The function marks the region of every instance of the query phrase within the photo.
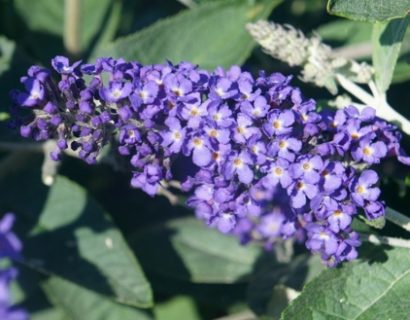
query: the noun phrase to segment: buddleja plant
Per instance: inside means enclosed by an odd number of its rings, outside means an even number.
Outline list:
[[[248,284],[247,306],[244,312],[226,318],[265,316],[284,319],[405,319],[410,313],[406,303],[410,298],[410,276],[409,241],[383,233],[386,220],[401,228],[404,238],[410,229],[410,218],[390,207],[382,192],[388,165],[403,168],[410,166],[410,158],[405,151],[405,135],[410,134],[410,122],[387,102],[387,97],[409,20],[406,16],[410,6],[407,1],[334,1],[327,2],[329,13],[372,23],[372,62],[362,60],[357,46],[334,50],[315,34],[310,37],[291,26],[263,20],[279,1],[223,1],[207,4],[182,1],[192,9],[133,35],[113,41],[107,46],[102,38],[83,59],[78,30],[79,1],[67,1],[66,12],[65,48],[74,59],[59,55],[54,56],[48,65],[33,64],[20,79],[21,86],[10,91],[9,127],[19,132],[24,142],[3,145],[13,148],[20,144],[43,152],[42,182],[28,169],[22,169],[28,181],[35,177],[26,200],[31,203],[30,193],[33,188],[49,188],[45,206],[4,205],[34,221],[21,235],[27,247],[21,258],[21,244],[10,230],[12,215],[6,216],[3,221],[5,255],[21,265],[23,275],[36,284],[32,292],[41,293],[51,317],[79,319],[172,319],[171,312],[161,303],[150,313],[141,310],[153,307],[151,284],[155,293],[174,298],[171,287],[188,286],[183,290],[190,307],[173,302],[179,318],[208,318],[192,310],[192,300],[200,304],[196,291],[210,300],[219,292],[228,300],[243,302],[243,297],[232,298]],[[82,159],[91,171],[93,165],[108,164],[127,176],[129,189],[139,189],[150,197],[145,201],[148,207],[163,195],[175,207],[188,209],[195,218],[178,218],[144,230],[137,211],[131,221],[142,228],[128,234],[126,226],[117,229],[95,202],[76,184],[58,173],[68,157]],[[301,71],[296,74],[273,71],[251,72],[240,66],[256,43],[271,57]],[[225,38],[224,30],[199,30],[198,43],[183,52],[185,38],[202,23],[223,20],[235,13],[230,43],[213,47],[212,43]],[[4,319],[27,319],[27,313],[11,306],[6,281]],[[297,87],[295,78],[321,89],[319,96],[309,97],[304,86]],[[23,278],[21,285],[27,307],[31,309],[30,291],[25,291]],[[114,204],[122,201],[121,195],[111,194]],[[114,4],[106,9],[116,18]],[[34,312],[36,318],[44,320],[45,314]],[[143,274],[136,257],[140,260],[148,279]],[[320,97],[333,95],[323,103]],[[129,243],[136,255],[130,254]],[[235,47],[243,47],[245,55]],[[221,315],[219,309],[211,317]]]

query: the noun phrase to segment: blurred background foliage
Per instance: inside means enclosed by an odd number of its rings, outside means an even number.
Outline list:
[[[193,218],[192,212],[181,206],[173,206],[163,197],[151,198],[139,190],[130,189],[128,174],[117,170],[111,163],[109,154],[100,165],[91,167],[74,158],[66,157],[61,166],[57,180],[50,189],[41,183],[42,151],[38,145],[21,142],[16,133],[7,129],[8,91],[18,86],[19,78],[33,62],[49,67],[49,60],[56,55],[67,55],[74,59],[90,60],[102,55],[121,57],[146,63],[161,63],[168,59],[173,61],[188,60],[209,69],[237,64],[255,74],[258,70],[277,71],[292,75],[296,70],[267,56],[255,44],[244,28],[246,23],[261,18],[292,25],[308,34],[317,33],[329,44],[335,47],[362,48],[353,52],[359,60],[371,61],[371,25],[364,22],[351,21],[329,15],[324,0],[187,0],[81,0],[78,52],[67,51],[64,40],[64,0],[0,0],[0,109],[2,113],[0,128],[0,212],[12,211],[17,214],[17,232],[23,241],[25,261],[19,265],[21,276],[14,289],[16,298],[32,315],[32,320],[101,319],[158,319],[162,320],[185,319],[211,319],[239,313],[246,316],[249,308],[254,312],[269,317],[276,315],[286,304],[286,288],[298,290],[323,269],[317,259],[310,257],[298,246],[293,253],[283,244],[282,249],[268,254],[253,244],[243,248],[233,239],[206,228]],[[410,170],[389,161],[383,164],[383,198],[395,209],[407,212]],[[397,110],[409,118],[408,97],[410,74],[410,32],[404,38],[402,49],[388,99]],[[294,83],[302,87],[306,95],[322,100],[331,98],[326,91],[301,82],[295,76]],[[400,229],[388,225],[383,234],[401,236]],[[357,221],[358,229],[369,228]],[[404,146],[410,151],[409,141],[407,137]]]

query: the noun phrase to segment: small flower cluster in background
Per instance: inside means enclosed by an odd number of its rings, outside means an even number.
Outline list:
[[[303,81],[307,82],[311,82],[320,87],[326,87],[331,93],[336,94],[337,92],[336,74],[339,73],[343,74],[353,81],[359,83],[368,83],[373,75],[373,71],[371,66],[363,62],[359,63],[354,60],[344,58],[334,54],[331,47],[323,43],[317,34],[309,38],[304,35],[302,31],[295,29],[289,25],[283,25],[263,20],[247,24],[247,30],[251,35],[261,46],[265,52],[275,58],[292,66],[299,66],[303,68],[301,76]]]
[[[12,280],[16,278],[17,274],[17,270],[11,266],[5,269],[0,269],[0,319],[5,320],[24,320],[28,319],[27,313],[23,310],[13,307],[10,295],[10,285]],[[19,257],[22,247],[21,242],[12,231],[15,217],[12,213],[7,213],[0,221],[0,261],[6,258],[14,259]]]
[[[170,63],[144,66],[136,62],[127,62],[121,59],[99,58],[95,64],[69,63],[67,58],[58,56],[52,60],[52,66],[60,77],[56,81],[51,71],[34,65],[22,79],[25,90],[12,92],[14,121],[20,128],[21,135],[40,141],[54,139],[58,147],[50,155],[57,161],[65,150],[72,149],[89,164],[95,163],[102,148],[109,143],[116,145],[120,154],[128,158],[132,174],[131,185],[153,196],[174,177],[175,167],[181,162],[193,168],[182,180],[182,189],[190,194],[187,204],[195,209],[196,216],[222,232],[234,234],[243,242],[258,241],[270,249],[278,239],[294,238],[305,243],[309,250],[320,255],[327,265],[334,266],[343,261],[356,258],[360,241],[357,233],[350,228],[353,217],[360,214],[371,220],[384,215],[385,204],[379,200],[378,175],[373,167],[386,157],[396,157],[405,164],[410,164],[410,159],[404,155],[400,145],[401,136],[396,127],[376,117],[373,108],[366,108],[359,112],[353,105],[340,110],[316,111],[315,101],[304,99],[299,89],[289,85],[291,78],[278,73],[268,75],[261,72],[257,78],[235,66],[226,71],[221,68],[208,72],[186,62],[175,65]],[[23,113],[28,110],[32,111],[28,116]]]

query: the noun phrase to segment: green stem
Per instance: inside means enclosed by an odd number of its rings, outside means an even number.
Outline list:
[[[387,208],[386,211],[386,219],[391,222],[395,224],[405,230],[410,232],[410,218],[393,209],[389,208]]]
[[[402,115],[393,109],[387,102],[385,96],[381,96],[375,97],[370,94],[355,83],[343,75],[339,74],[336,74],[336,78],[339,84],[347,91],[366,105],[370,106],[375,108],[377,116],[391,122],[397,122],[404,133],[410,135],[410,121]]]
[[[364,234],[360,234],[360,236],[361,240],[367,242],[378,245],[384,245],[382,244],[388,245],[394,247],[409,248],[410,250],[410,240],[398,238],[387,237],[374,235]]]
[[[65,7],[64,30],[64,45],[66,50],[71,56],[75,57],[79,55],[81,50],[80,43],[80,33],[81,25],[80,27],[81,4],[81,0],[65,0]]]

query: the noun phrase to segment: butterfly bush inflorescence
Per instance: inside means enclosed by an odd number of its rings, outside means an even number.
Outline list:
[[[186,62],[175,65],[170,63],[144,66],[136,62],[127,62],[121,59],[99,58],[95,64],[69,63],[67,58],[59,56],[52,60],[52,66],[61,78],[54,80],[51,71],[34,65],[22,79],[25,91],[12,91],[14,120],[22,135],[40,141],[55,139],[58,147],[50,155],[58,161],[63,151],[69,148],[76,151],[87,163],[94,164],[102,148],[109,143],[116,145],[119,153],[129,159],[129,165],[132,172],[131,185],[153,196],[170,180],[175,177],[174,171],[179,162],[188,163],[195,169],[182,178],[182,189],[190,194],[187,204],[196,210],[196,216],[222,232],[234,234],[244,243],[257,240],[270,249],[278,239],[294,238],[305,242],[307,249],[319,254],[327,265],[334,266],[343,261],[356,258],[360,242],[358,234],[350,228],[354,216],[364,214],[369,220],[384,216],[385,204],[379,200],[378,175],[371,167],[387,157],[396,157],[405,164],[410,164],[410,160],[400,148],[401,136],[396,127],[376,117],[373,109],[369,107],[359,112],[353,105],[339,110],[316,111],[316,102],[303,97],[299,89],[289,85],[291,78],[279,73],[268,75],[261,72],[257,78],[235,66],[226,71],[221,68],[208,72]],[[32,111],[28,117],[20,115],[25,110]]]

